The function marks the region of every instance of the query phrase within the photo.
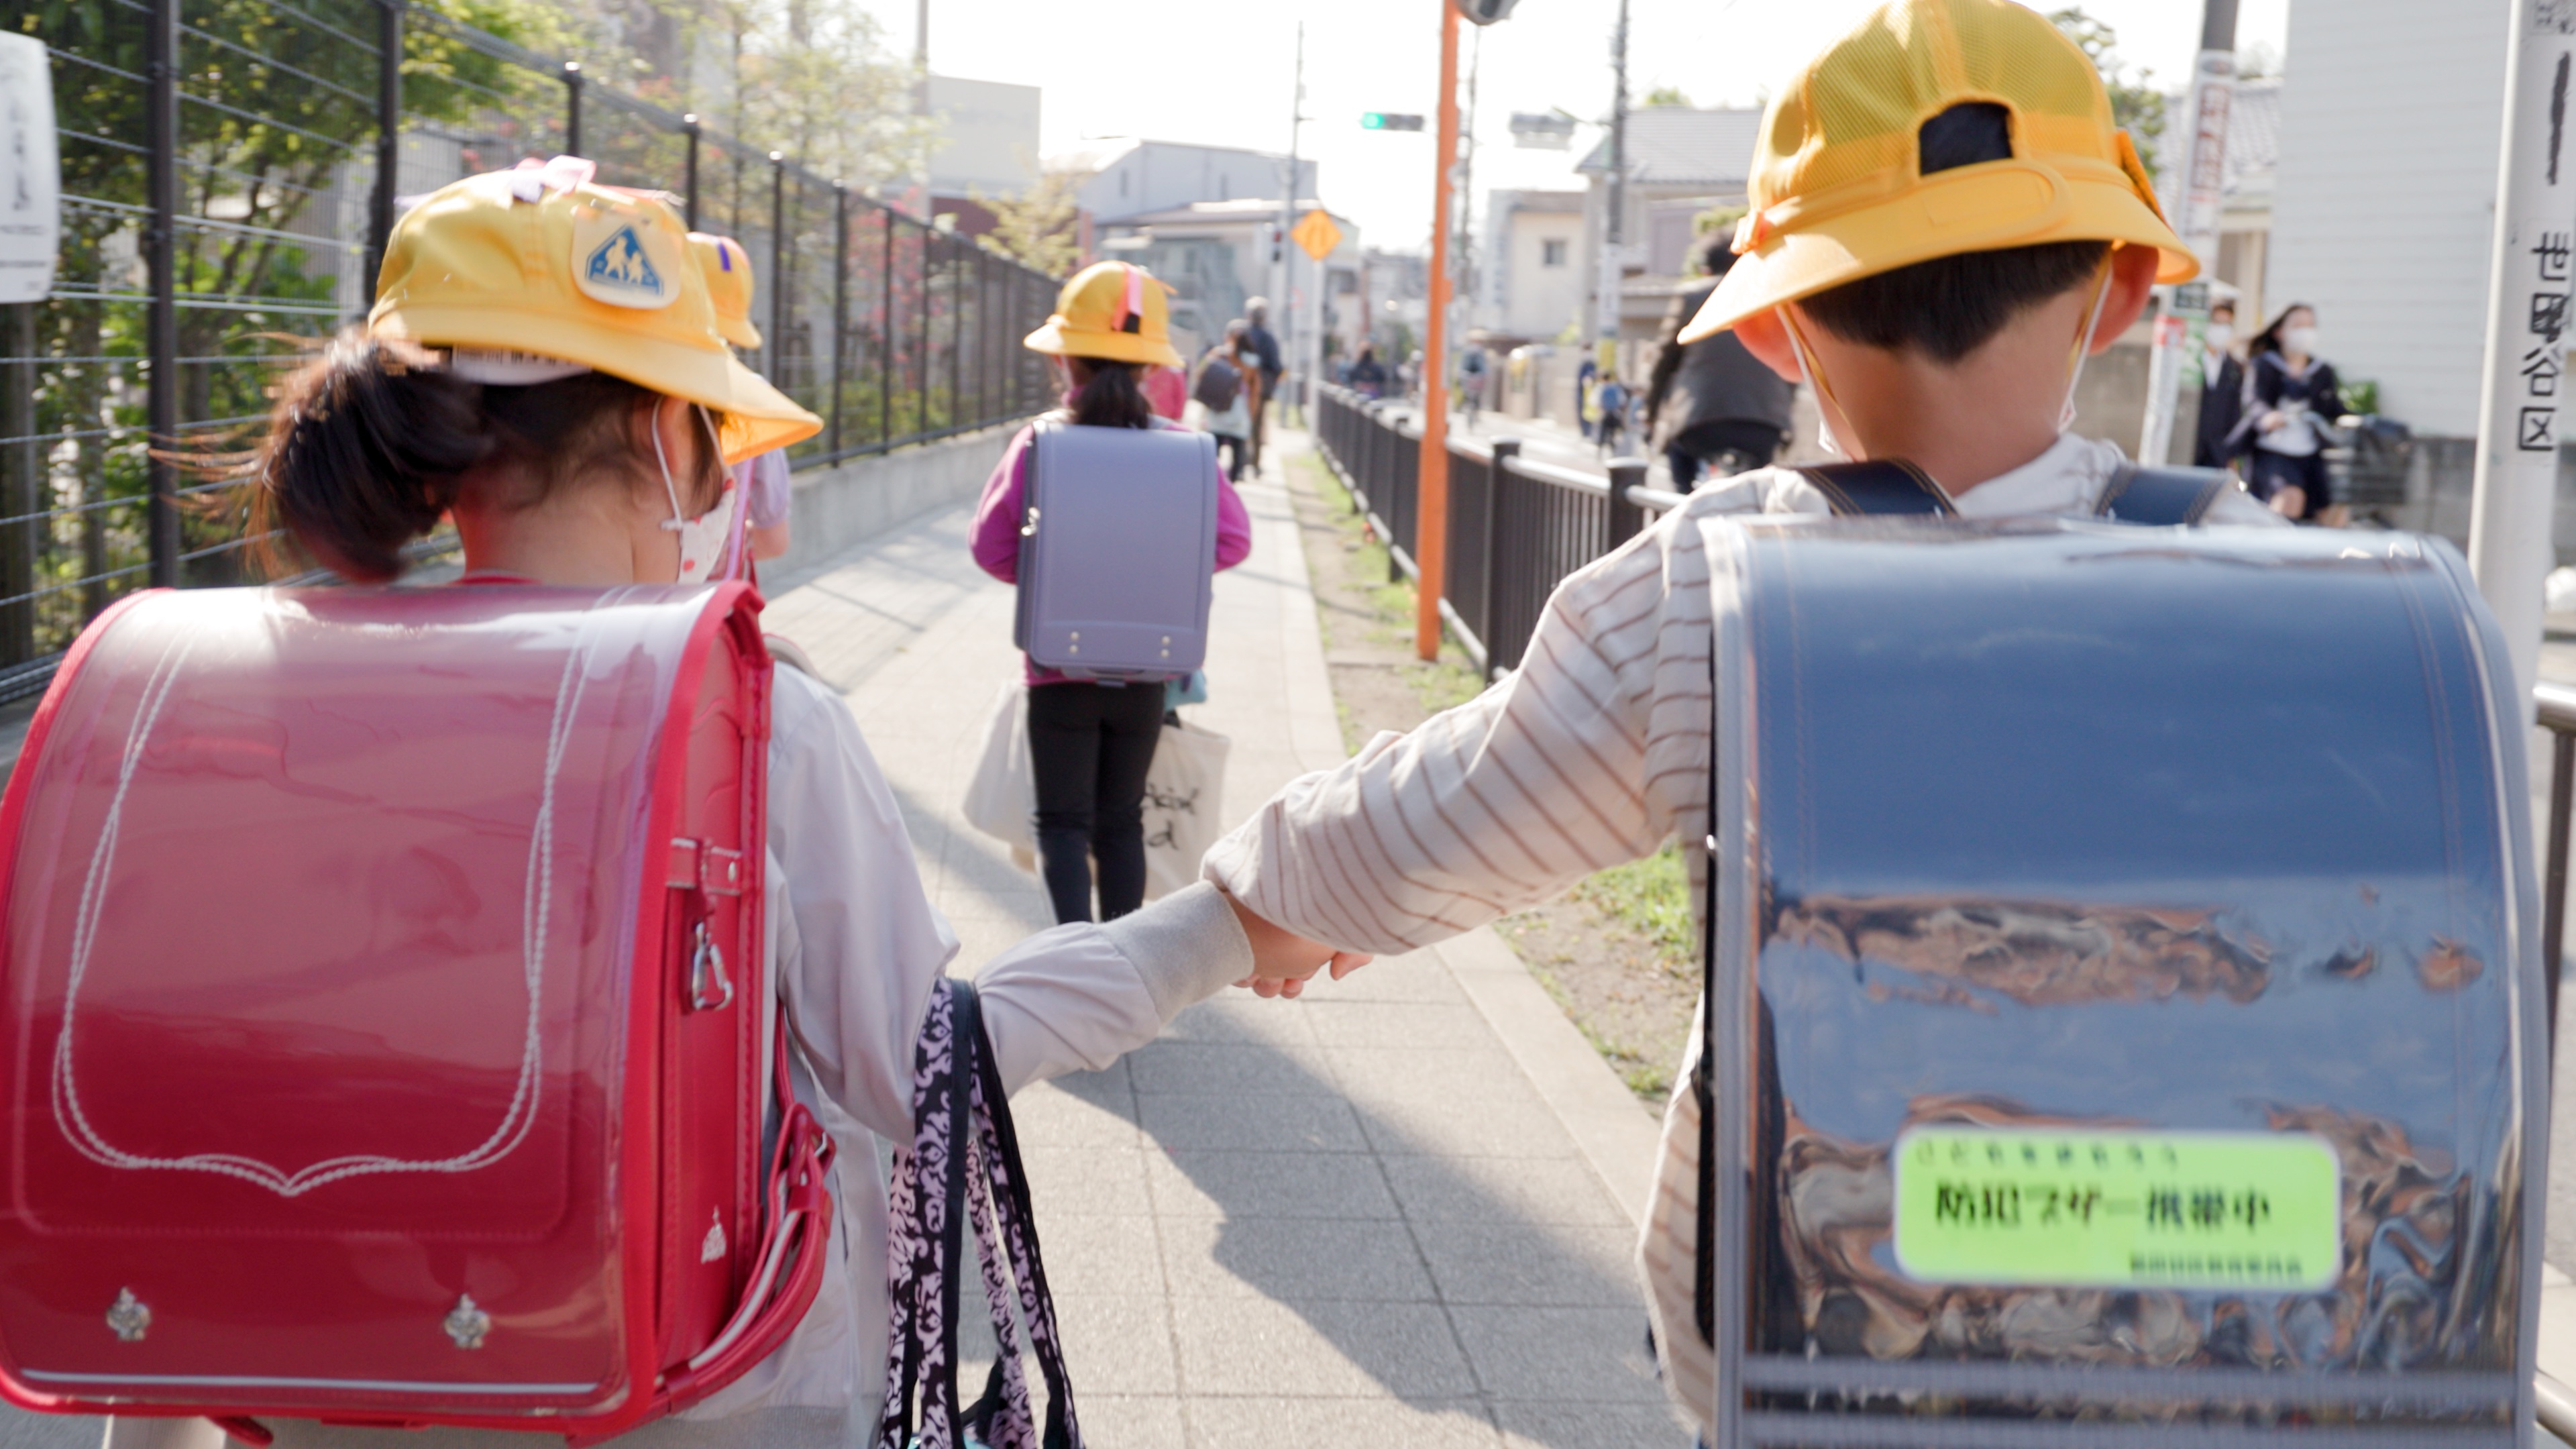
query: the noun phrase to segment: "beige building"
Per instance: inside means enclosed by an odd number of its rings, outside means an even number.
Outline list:
[[[1583,261],[1585,192],[1577,190],[1497,190],[1490,192],[1479,242],[1478,288],[1470,324],[1506,347],[1529,341],[1552,341],[1582,319],[1588,289]]]

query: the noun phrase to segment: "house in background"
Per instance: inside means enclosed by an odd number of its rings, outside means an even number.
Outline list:
[[[1077,169],[1091,174],[1080,195],[1080,207],[1103,225],[1204,202],[1224,202],[1281,197],[1288,159],[1281,155],[1238,148],[1214,147],[1130,138],[1109,138],[1047,161],[1050,169]],[[1300,161],[1296,192],[1302,197],[1316,194],[1317,162],[1306,158]]]
[[[1335,215],[1343,240],[1319,267],[1294,241],[1276,242],[1281,204],[1274,198],[1251,197],[1228,201],[1202,201],[1100,223],[1095,245],[1101,257],[1138,264],[1174,288],[1170,317],[1176,346],[1188,356],[1216,341],[1228,321],[1243,316],[1249,297],[1269,294],[1274,302],[1271,324],[1285,348],[1290,346],[1290,308],[1309,326],[1322,326],[1321,311],[1331,305],[1334,270],[1356,276],[1361,267],[1357,223]],[[1302,216],[1320,205],[1311,198],[1299,201],[1295,214]],[[1285,264],[1284,289],[1273,258]]]
[[[1651,348],[1673,293],[1686,271],[1697,217],[1713,208],[1743,205],[1764,112],[1755,108],[1648,107],[1628,113],[1624,141],[1623,247],[1614,269],[1602,262],[1609,198],[1609,145],[1606,137],[1575,167],[1588,181],[1584,217],[1584,333],[1589,334],[1603,286],[1615,287],[1622,370],[1642,375],[1643,352]]]
[[[1582,260],[1587,192],[1574,190],[1491,190],[1478,242],[1477,290],[1469,325],[1485,334],[1489,344],[1503,351],[1528,342],[1551,342],[1583,318],[1588,289]]]

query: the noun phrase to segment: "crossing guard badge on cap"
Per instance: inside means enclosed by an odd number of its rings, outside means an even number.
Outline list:
[[[607,208],[593,208],[575,218],[572,230],[572,274],[577,288],[592,299],[622,308],[657,309],[671,305],[680,295],[678,268],[687,264],[678,240],[640,214]]]

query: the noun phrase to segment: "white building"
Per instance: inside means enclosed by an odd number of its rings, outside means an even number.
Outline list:
[[[1581,319],[1588,287],[1582,260],[1586,192],[1575,190],[1497,190],[1490,192],[1478,248],[1479,293],[1470,324],[1500,339],[1550,341]]]
[[[1222,203],[1281,195],[1288,160],[1282,155],[1236,148],[1214,147],[1130,138],[1112,138],[1049,161],[1051,167],[1092,172],[1078,203],[1101,225],[1199,203]],[[1297,195],[1316,194],[1316,162],[1306,159],[1300,161]]]
[[[929,163],[931,191],[944,196],[1019,196],[1038,181],[1041,91],[1038,87],[933,75],[928,78],[928,103],[939,132]]]

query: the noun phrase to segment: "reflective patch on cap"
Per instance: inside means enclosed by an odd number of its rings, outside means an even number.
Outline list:
[[[656,310],[670,305],[680,297],[680,267],[683,261],[677,240],[651,224],[647,216],[595,210],[576,217],[573,227],[571,264],[575,285],[587,296],[612,306]]]

